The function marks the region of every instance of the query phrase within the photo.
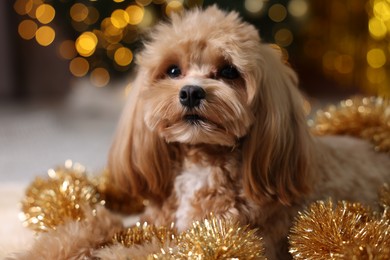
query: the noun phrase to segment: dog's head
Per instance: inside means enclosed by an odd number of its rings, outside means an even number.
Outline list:
[[[231,147],[240,147],[242,152],[241,169],[245,191],[253,200],[260,201],[272,197],[284,203],[289,203],[306,190],[305,177],[308,160],[307,142],[308,138],[300,96],[296,88],[297,80],[295,73],[283,63],[281,56],[275,49],[261,42],[257,31],[253,26],[241,21],[236,12],[226,13],[215,7],[210,7],[203,11],[196,9],[181,15],[173,16],[171,23],[158,25],[152,34],[144,49],[137,57],[139,68],[127,105],[124,110],[110,156],[109,166],[113,177],[119,184],[135,193],[147,193],[152,196],[162,198],[170,192],[174,170],[180,157],[176,143],[193,145],[204,144]]]

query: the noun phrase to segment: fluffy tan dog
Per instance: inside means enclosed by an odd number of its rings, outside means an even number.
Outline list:
[[[269,259],[280,259],[289,258],[287,240],[288,231],[297,212],[310,202],[330,197],[373,204],[377,197],[376,192],[379,186],[390,178],[390,160],[388,155],[376,153],[366,141],[349,137],[313,137],[309,132],[302,107],[302,98],[297,88],[297,77],[291,68],[284,64],[279,53],[261,40],[255,27],[242,21],[235,12],[229,13],[211,7],[204,10],[194,10],[172,18],[172,22],[158,25],[138,57],[139,70],[120,122],[110,156],[109,166],[114,183],[122,190],[150,200],[142,219],[158,225],[166,225],[174,221],[179,230],[185,230],[192,221],[202,219],[211,212],[220,217],[237,219],[242,223],[258,229],[266,245],[266,252]]]

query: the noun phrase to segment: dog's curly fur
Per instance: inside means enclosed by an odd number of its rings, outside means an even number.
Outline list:
[[[302,98],[297,88],[298,80],[292,69],[282,61],[281,56],[275,49],[262,42],[255,27],[242,21],[236,12],[227,13],[214,6],[203,10],[196,9],[172,17],[172,22],[158,25],[137,59],[139,70],[122,116],[110,154],[109,167],[112,179],[119,189],[148,199],[149,203],[142,218],[158,225],[166,225],[174,221],[178,229],[183,230],[194,220],[202,219],[211,212],[221,217],[238,219],[242,223],[258,228],[265,242],[268,259],[288,259],[287,240],[288,231],[297,212],[310,202],[331,197],[337,200],[359,201],[373,205],[378,187],[390,178],[390,161],[388,155],[375,152],[368,142],[350,137],[314,137],[310,134],[303,111]],[[183,87],[188,85],[201,87],[205,95],[198,98],[198,105],[184,106],[180,100]]]

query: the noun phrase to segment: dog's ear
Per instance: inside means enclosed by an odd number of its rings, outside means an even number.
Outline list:
[[[290,204],[300,196],[308,191],[307,176],[310,160],[311,137],[308,132],[303,107],[303,99],[297,88],[297,77],[293,70],[283,62],[280,54],[271,46],[263,44],[259,47],[257,60],[258,66],[256,70],[246,75],[248,98],[256,118],[255,122],[243,143],[243,160],[244,186],[246,194],[255,201],[262,202],[268,199],[276,199],[286,205]]]
[[[145,71],[139,71],[135,80],[131,85],[131,90],[126,104],[121,116],[119,123],[109,155],[108,167],[110,179],[117,188],[133,196],[141,196],[145,198],[153,197],[155,199],[162,199],[167,196],[169,192],[172,178],[172,169],[171,164],[175,156],[175,152],[169,148],[165,141],[147,127],[144,122],[141,93],[145,84],[145,80],[148,76]]]

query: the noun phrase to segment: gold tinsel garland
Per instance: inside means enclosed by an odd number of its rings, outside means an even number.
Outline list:
[[[148,255],[146,259],[168,259],[172,260],[177,259],[209,260],[224,259],[265,259],[264,254],[264,250],[261,238],[256,235],[256,230],[240,226],[237,222],[221,219],[211,215],[202,221],[195,221],[190,229],[179,234],[177,232],[173,225],[170,227],[157,227],[153,225],[136,223],[137,225],[120,232],[115,235],[112,242],[115,244],[120,244],[126,247],[130,247],[147,243],[155,243],[160,247],[159,251]],[[170,243],[170,247],[165,245]]]
[[[289,237],[291,253],[295,259],[390,259],[390,219],[388,214],[390,206],[390,188],[385,184],[380,191],[379,202],[383,212],[374,212],[358,203],[339,202],[335,206],[332,201],[314,203],[304,212],[299,213],[294,226]],[[261,239],[256,236],[256,231],[242,226],[235,222],[219,219],[211,215],[206,220],[194,222],[190,229],[178,235],[174,227],[157,227],[153,225],[140,224],[121,231],[114,235],[111,242],[107,243],[106,247],[116,244],[120,244],[126,247],[154,242],[161,249],[157,252],[148,255],[143,259],[198,259],[207,260],[233,258],[240,259],[264,259],[264,250]],[[26,224],[31,228],[38,231],[46,231],[69,221],[83,221],[84,210],[89,208],[84,205],[93,205],[101,201],[98,192],[85,175],[73,168],[60,168],[55,171],[51,170],[51,179],[47,180],[37,179],[27,190],[24,204],[25,218]],[[165,246],[167,241],[172,242],[170,247]]]
[[[112,243],[118,243],[126,247],[130,247],[135,245],[139,245],[145,243],[151,242],[156,239],[161,246],[166,242],[175,240],[177,236],[177,232],[173,225],[169,227],[164,226],[158,227],[154,225],[151,225],[146,222],[142,224],[138,222],[135,226],[126,229],[114,235],[113,240],[112,238]]]
[[[385,152],[390,152],[390,99],[384,99],[380,97],[362,98],[355,97],[341,102],[339,106],[330,106],[326,109],[317,111],[316,117],[312,123],[312,130],[315,135],[327,135],[331,134],[336,135],[349,135],[370,140],[375,146],[376,151]]]
[[[306,211],[299,213],[289,236],[291,253],[295,259],[390,259],[390,189],[386,184],[380,191],[379,205],[383,211],[374,212],[358,203],[340,202],[335,204],[331,201],[313,203]],[[79,222],[97,205],[104,205],[111,209],[128,213],[136,213],[142,210],[146,202],[141,198],[132,198],[118,193],[108,180],[106,173],[94,178],[87,177],[85,168],[80,165],[67,164],[67,166],[48,171],[49,179],[38,178],[26,189],[26,195],[22,202],[22,218],[24,225],[36,231],[56,230],[58,226],[74,221]],[[242,227],[237,223],[211,216],[203,221],[194,222],[192,228],[180,234],[172,227],[158,227],[146,224],[133,226],[118,233],[104,247],[119,245],[128,248],[153,242],[160,249],[142,259],[199,259],[206,260],[232,258],[245,259],[264,259],[261,239],[255,235],[256,230],[251,230],[247,227]],[[378,98],[354,99],[343,101],[339,107],[331,107],[319,113],[312,129],[316,135],[335,134],[351,135],[368,139],[374,143],[377,151],[390,151],[390,110],[389,101]]]
[[[250,259],[263,259],[264,250],[262,245],[261,238],[257,237],[254,230],[250,230],[246,227],[240,227],[238,223],[219,219],[212,216],[202,221],[194,222],[192,228],[178,235],[175,227],[158,227],[145,223],[136,225],[121,231],[114,235],[111,242],[106,243],[106,248],[117,243],[127,247],[149,243],[156,243],[160,250],[147,256],[148,259],[202,259],[206,260],[231,258]],[[86,214],[85,210],[93,210],[95,205],[106,205],[105,198],[111,197],[112,208],[123,210],[124,207],[126,212],[137,213],[143,206],[142,200],[138,198],[128,201],[127,204],[135,203],[135,206],[117,206],[115,199],[119,195],[112,190],[105,173],[100,177],[88,177],[84,167],[78,164],[73,165],[68,163],[67,166],[49,170],[47,179],[38,178],[27,188],[25,197],[22,202],[22,220],[25,226],[37,231],[45,231],[54,230],[59,226],[74,221],[83,221]],[[174,247],[166,247],[165,243],[171,241]]]
[[[379,202],[383,212],[374,212],[358,203],[339,202],[335,206],[332,201],[314,203],[304,212],[299,213],[289,239],[291,247],[290,251],[295,259],[390,259],[390,219],[388,214],[390,206],[390,188],[385,184],[380,191]],[[159,251],[148,255],[146,259],[200,259],[207,260],[233,258],[242,259],[264,259],[264,250],[261,239],[255,235],[256,230],[251,230],[247,227],[241,227],[238,223],[211,216],[205,220],[194,222],[190,229],[180,234],[172,227],[158,227],[146,224],[140,224],[117,233],[107,245],[120,244],[126,247],[154,242],[160,247]],[[101,197],[96,188],[81,171],[66,167],[50,171],[50,180],[37,179],[27,190],[23,205],[26,224],[31,228],[38,231],[46,231],[69,221],[82,221],[84,214],[85,205],[93,205],[101,202]],[[172,242],[170,247],[165,246],[167,241]]]

